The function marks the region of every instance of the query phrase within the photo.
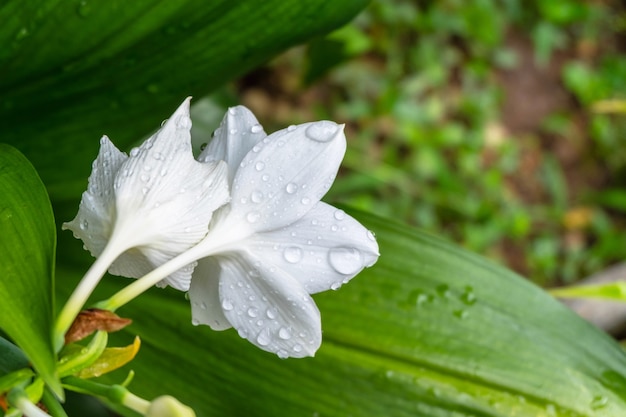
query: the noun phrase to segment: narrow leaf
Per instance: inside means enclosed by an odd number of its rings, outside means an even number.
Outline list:
[[[0,305],[0,328],[22,349],[37,371],[57,394],[62,391],[55,373],[55,356],[52,348],[50,335],[53,317],[52,297],[56,234],[51,206],[45,189],[35,170],[26,158],[15,149],[5,144],[0,144],[0,231],[0,294],[2,298]]]

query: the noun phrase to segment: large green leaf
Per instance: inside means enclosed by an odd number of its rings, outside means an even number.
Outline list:
[[[263,0],[189,0],[171,1],[149,0],[69,1],[14,0],[3,3],[0,10],[0,91],[0,120],[3,132],[2,140],[19,148],[35,165],[53,197],[75,196],[81,193],[90,170],[88,162],[96,155],[99,136],[106,133],[122,149],[157,127],[155,120],[166,119],[187,95],[200,97],[291,46],[336,28],[350,19],[366,4],[368,0]],[[63,160],[65,169],[58,169],[57,160]]]
[[[24,156],[14,148],[0,143],[0,294],[2,298],[0,305],[0,327],[26,354],[36,369],[56,391],[60,393],[60,385],[55,375],[56,360],[51,342],[51,330],[53,315],[53,275],[56,239],[56,234],[51,206],[45,188],[33,167]]]
[[[618,344],[533,285],[509,271],[432,236],[380,218],[362,215],[360,220],[377,232],[382,255],[378,263],[340,290],[316,296],[323,317],[324,341],[315,359],[281,360],[257,349],[231,331],[219,332],[190,325],[190,307],[181,293],[155,289],[120,310],[121,314],[135,319],[128,331],[141,335],[143,348],[131,366],[137,374],[131,388],[149,398],[169,392],[195,408],[199,416],[233,415],[270,416],[621,416],[626,414],[626,356]],[[125,279],[107,278],[100,296],[110,295],[118,285],[128,283]],[[61,269],[66,276],[76,275],[71,269]]]

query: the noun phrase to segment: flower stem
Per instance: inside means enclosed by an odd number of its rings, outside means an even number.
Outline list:
[[[54,347],[57,352],[63,347],[65,334],[97,285],[102,277],[116,258],[120,255],[120,251],[113,245],[108,244],[102,253],[91,266],[67,301],[57,318],[54,329],[53,338]]]
[[[10,391],[7,398],[10,404],[18,409],[25,415],[32,417],[52,417],[30,401],[27,394],[23,389],[15,388]]]
[[[133,394],[124,387],[120,385],[113,385],[111,386],[72,376],[68,376],[62,380],[66,388],[77,392],[95,395],[105,398],[115,404],[121,404],[141,414],[145,414],[150,406],[150,402]]]
[[[124,305],[156,284],[172,273],[204,256],[204,251],[196,246],[177,256],[140,278],[128,285],[108,299],[97,303],[96,307],[110,311],[114,311],[118,308]]]

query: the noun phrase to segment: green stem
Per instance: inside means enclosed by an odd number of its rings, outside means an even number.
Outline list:
[[[150,402],[139,397],[133,394],[124,387],[120,385],[113,385],[111,386],[79,378],[70,375],[62,380],[64,386],[68,389],[77,392],[95,395],[107,399],[113,403],[123,405],[141,414],[145,414],[150,406]]]
[[[54,395],[47,389],[45,389],[42,397],[42,401],[47,408],[52,417],[68,417],[68,416],[63,408]]]
[[[182,253],[128,285],[108,299],[100,302],[95,305],[98,308],[113,311],[124,305],[158,283],[166,277],[176,271],[204,256],[205,251],[199,244]]]
[[[64,346],[64,335],[70,327],[78,314],[101,279],[113,262],[121,253],[115,246],[108,244],[102,253],[91,266],[74,291],[62,309],[56,321],[53,336],[53,340],[57,353]]]

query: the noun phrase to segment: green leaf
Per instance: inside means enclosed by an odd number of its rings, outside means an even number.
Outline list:
[[[557,297],[566,298],[592,298],[626,302],[626,282],[611,282],[609,283],[584,285],[564,287],[551,290],[551,294]]]
[[[99,137],[105,133],[122,149],[157,128],[160,121],[168,117],[186,96],[200,97],[267,60],[289,47],[326,33],[344,24],[367,4],[367,0],[328,1],[324,0],[237,0],[184,0],[171,2],[155,0],[119,1],[98,1],[14,0],[5,3],[0,10],[0,46],[0,117],[3,129],[3,140],[17,147],[33,162],[53,197],[77,196],[83,191],[90,166],[84,162],[96,158]],[[63,160],[65,170],[58,169],[58,160]]]
[[[190,325],[190,307],[180,292],[155,289],[128,304],[121,313],[135,322],[122,332],[138,333],[143,347],[131,366],[137,374],[130,389],[149,399],[167,393],[193,407],[199,416],[230,415],[265,416],[515,416],[622,416],[626,411],[626,356],[618,344],[532,284],[509,271],[428,234],[370,215],[359,215],[360,220],[377,233],[381,254],[379,262],[336,292],[321,293],[316,298],[323,317],[323,344],[315,358],[282,360],[261,351],[238,337],[235,331],[217,332]],[[105,298],[127,279],[106,278],[99,296]],[[63,267],[63,275],[78,275]],[[121,381],[122,374],[106,380]]]
[[[0,235],[0,293],[2,297],[0,304],[0,327],[24,352],[35,368],[56,393],[61,392],[61,387],[55,375],[56,362],[50,336],[53,317],[52,297],[56,234],[51,206],[43,184],[29,161],[15,149],[5,144],[0,144]]]

